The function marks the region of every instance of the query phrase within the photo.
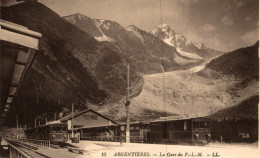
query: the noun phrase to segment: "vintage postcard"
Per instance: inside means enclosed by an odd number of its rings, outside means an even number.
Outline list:
[[[64,0],[1,0],[0,23],[1,54],[0,59],[1,71],[0,138],[0,156],[13,158],[22,157],[32,158],[36,157],[55,158],[116,158],[120,157],[161,158],[258,158],[259,120],[259,4],[259,0]]]

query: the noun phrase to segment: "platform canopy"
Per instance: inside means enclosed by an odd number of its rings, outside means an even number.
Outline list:
[[[40,33],[32,31],[27,28],[23,26],[19,25],[6,21],[0,19],[0,44],[1,48],[0,53],[0,71],[1,85],[0,89],[1,95],[0,118],[0,127],[4,122],[7,114],[9,110],[16,95],[18,95],[18,92],[29,69],[39,45],[39,41],[42,36]]]

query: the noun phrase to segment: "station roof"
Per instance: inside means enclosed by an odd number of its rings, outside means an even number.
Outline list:
[[[73,118],[77,117],[85,113],[90,111],[106,119],[107,120],[108,120],[114,123],[114,124],[118,124],[118,123],[111,119],[92,109],[87,109],[82,111],[76,112],[73,114]],[[71,120],[72,118],[72,114],[68,115],[60,119],[61,123],[63,121]]]
[[[136,121],[134,122],[130,122],[130,125],[139,124],[150,124],[150,121]],[[126,123],[120,123],[120,125],[126,125]]]
[[[32,31],[27,28],[23,26],[19,25],[0,19],[0,31],[1,51],[0,62],[1,76],[0,74],[1,82],[1,95],[0,118],[0,126],[5,120],[6,115],[9,110],[12,103],[20,88],[33,60],[36,50],[38,50],[39,41],[42,35],[40,33]]]
[[[110,124],[112,125],[101,125],[91,126],[85,127],[73,128],[73,130],[79,130],[84,129],[95,128],[99,128],[112,127],[116,127],[119,125],[115,124]],[[71,129],[67,129],[70,131],[71,131]]]
[[[47,122],[46,124],[35,127],[29,128],[25,130],[37,129],[35,128],[40,128],[48,126],[53,126],[58,125],[58,126],[62,125],[66,127],[68,125],[66,123],[62,123],[59,121],[54,121],[50,122]]]
[[[197,120],[198,121],[203,119],[204,120],[208,118],[204,117],[190,117],[176,116],[170,116],[168,117],[161,117],[158,119],[151,121],[152,122],[166,122],[171,121],[186,120],[190,120],[191,119],[195,121]]]

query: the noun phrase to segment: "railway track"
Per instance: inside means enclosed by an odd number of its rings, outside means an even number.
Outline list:
[[[27,144],[28,143],[23,143],[18,141],[8,140],[8,143],[15,147],[16,148],[23,152],[24,156],[25,154],[27,158],[51,158],[47,156],[43,154],[42,154],[36,150],[38,150],[38,148],[36,146]]]

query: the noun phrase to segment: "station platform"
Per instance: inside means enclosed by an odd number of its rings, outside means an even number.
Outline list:
[[[3,138],[2,141],[0,143],[0,158],[9,158],[9,151],[8,144]]]

